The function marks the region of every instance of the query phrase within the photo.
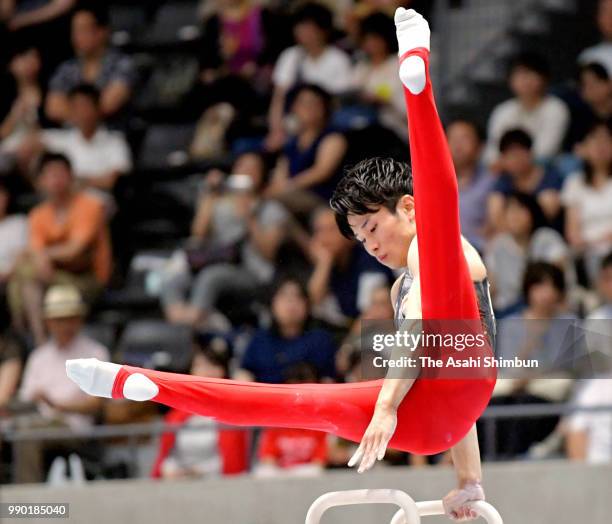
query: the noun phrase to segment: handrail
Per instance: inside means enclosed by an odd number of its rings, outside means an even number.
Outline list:
[[[77,431],[67,428],[21,429],[2,428],[0,423],[0,437],[6,441],[39,440],[52,440],[70,438],[92,438],[96,439],[156,435],[166,432],[191,431],[211,431],[221,429],[237,429],[237,426],[219,425],[208,427],[203,427],[158,422],[136,423],[116,425],[100,425]],[[612,405],[580,406],[569,404],[527,404],[523,405],[495,406],[488,407],[481,417],[481,420],[510,418],[515,417],[527,418],[532,417],[558,415],[567,415],[576,412],[596,413],[605,412],[612,412]]]

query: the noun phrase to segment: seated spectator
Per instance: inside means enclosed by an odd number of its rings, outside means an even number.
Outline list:
[[[377,109],[380,123],[392,130],[399,136],[407,140],[406,111],[403,89],[397,73],[397,40],[393,19],[382,13],[377,13],[369,16],[361,22],[360,31],[360,48],[364,55],[364,59],[358,62],[353,68],[351,85],[359,96],[359,102],[372,106]]]
[[[59,123],[70,121],[71,111],[68,93],[74,88],[84,83],[95,85],[100,91],[100,109],[104,119],[117,116],[119,112],[129,101],[135,79],[134,67],[130,58],[109,48],[108,43],[109,34],[108,19],[103,7],[92,8],[84,6],[76,11],[72,19],[72,42],[76,57],[61,64],[51,79],[45,105],[45,111],[48,118]]]
[[[576,252],[583,256],[588,278],[594,282],[602,258],[612,249],[612,132],[608,123],[598,122],[590,130],[583,141],[578,147],[578,152],[584,161],[583,173],[575,173],[566,179],[562,193],[562,200],[566,208],[566,237]]]
[[[497,106],[493,111],[489,119],[487,136],[488,140],[485,155],[486,162],[490,164],[498,160],[499,147],[502,137],[507,131],[517,128],[525,129],[533,138],[533,154],[539,160],[549,160],[560,151],[569,123],[569,112],[565,104],[555,96],[546,95],[549,77],[549,67],[545,60],[539,56],[528,53],[523,53],[515,58],[511,66],[509,78],[509,86],[515,97]]]
[[[97,189],[111,193],[120,176],[130,172],[132,168],[131,154],[127,143],[122,133],[118,131],[110,131],[104,127],[101,120],[100,93],[94,86],[82,83],[69,91],[69,102],[71,121],[74,125],[72,129],[46,130],[41,135],[41,142],[45,149],[64,154],[71,162],[79,187]]]
[[[597,412],[577,411],[565,420],[564,429],[566,440],[566,453],[568,458],[573,461],[587,462],[589,464],[609,464],[612,460],[612,415],[609,411],[605,412]],[[572,404],[577,407],[584,408],[590,408],[598,406],[612,406],[612,376],[608,375],[609,378],[597,377],[584,382],[573,399]]]
[[[361,312],[369,309],[373,289],[385,285],[389,285],[393,276],[389,270],[367,254],[362,246],[344,237],[338,228],[333,211],[328,208],[320,208],[312,215],[313,233],[310,248],[310,254],[314,267],[308,283],[308,292],[315,316],[335,325],[347,327],[353,319],[357,318]]]
[[[217,423],[212,419],[172,409],[164,418],[166,424],[179,424],[188,428],[187,431],[170,431],[162,434],[158,454],[151,474],[152,478],[174,479],[199,478],[242,473],[247,470],[248,433],[244,430],[217,429]],[[213,338],[210,342],[202,344],[196,334],[194,342],[194,350],[190,373],[194,376],[217,378],[228,378],[228,369],[231,353],[225,340],[221,338]]]
[[[22,349],[16,339],[8,331],[3,329],[0,335],[0,418],[10,402],[14,397],[21,379],[24,355]]]
[[[578,58],[578,63],[582,65],[594,62],[602,64],[608,72],[608,76],[612,76],[612,0],[599,0],[596,20],[598,28],[603,38],[600,43],[584,50],[580,54]]]
[[[190,116],[194,112],[202,115],[198,124],[194,144],[191,149],[193,158],[215,158],[236,138],[258,143],[258,138],[247,138],[261,134],[257,118],[266,112],[271,88],[271,78],[273,65],[281,51],[291,44],[291,32],[287,25],[284,15],[250,0],[235,0],[228,2],[203,2],[204,20],[203,37],[199,46],[200,80],[190,91],[181,105],[188,109]]]
[[[579,82],[580,102],[572,108],[571,124],[566,139],[566,149],[572,150],[576,144],[582,141],[592,126],[598,121],[612,120],[612,83],[605,67],[597,63],[590,63],[580,67]]]
[[[542,211],[535,198],[522,193],[514,192],[507,196],[504,212],[504,230],[493,237],[485,249],[485,259],[492,288],[492,298],[497,318],[505,316],[522,306],[521,279],[529,262],[540,261],[551,263],[565,270],[569,269],[572,262],[568,245],[560,234],[547,226]]]
[[[237,158],[232,169],[233,174],[223,183],[223,173],[212,171],[207,178],[208,189],[202,194],[192,226],[192,237],[186,249],[179,251],[165,272],[162,285],[161,298],[166,317],[170,322],[193,324],[206,323],[223,293],[231,292],[245,296],[245,302],[250,300],[258,288],[271,282],[274,272],[274,262],[280,245],[285,236],[289,215],[282,205],[272,200],[261,199],[261,190],[266,174],[266,165],[263,157],[255,153],[245,153]],[[191,289],[191,298],[187,299],[186,294]]]
[[[590,314],[585,321],[584,327],[590,358],[591,368],[594,372],[590,379],[581,384],[573,399],[573,405],[586,408],[601,405],[612,405],[612,251],[604,258],[599,272],[598,287],[602,302],[601,306]],[[569,460],[585,461],[591,464],[612,462],[612,413],[591,413],[578,411],[565,420],[566,451]]]
[[[264,428],[261,434],[257,453],[259,462],[254,472],[258,477],[269,477],[287,475],[311,476],[321,473],[327,464],[328,456],[328,436],[325,432],[311,430],[291,428]],[[288,370],[285,383],[314,383],[318,382],[316,369],[312,365],[304,363],[299,363]]]
[[[368,306],[353,323],[347,336],[342,343],[336,355],[336,365],[337,371],[345,377],[345,381],[355,364],[355,353],[361,353],[362,343],[367,343],[368,336],[380,333],[382,327],[391,326],[394,313],[393,306],[390,300],[390,287],[387,285],[382,285],[373,289],[370,294]]]
[[[360,28],[363,21],[368,17],[374,14],[381,13],[393,19],[395,12],[398,7],[409,7],[414,9],[421,14],[428,20],[432,20],[427,14],[429,10],[431,2],[428,0],[392,0],[358,0],[354,2],[328,2],[336,7],[336,10],[341,10],[340,15],[343,29],[346,31],[352,43],[357,44],[360,37]]]
[[[524,362],[533,359],[537,361],[537,368],[505,368],[500,372],[502,377],[498,379],[490,405],[508,405],[538,403],[558,403],[566,400],[572,388],[572,359],[568,357],[572,351],[571,330],[577,318],[565,310],[565,278],[561,268],[544,262],[535,262],[527,267],[523,281],[523,291],[527,307],[522,312],[509,316],[498,323],[497,346],[496,356],[505,359],[517,358]],[[497,449],[502,458],[513,458],[526,452],[530,446],[545,439],[557,426],[559,416],[547,416],[536,418],[511,418],[496,422]],[[483,442],[484,453],[488,449]]]
[[[458,119],[450,123],[446,130],[447,138],[457,177],[459,190],[461,229],[462,233],[474,247],[480,251],[483,250],[488,227],[486,221],[486,202],[495,180],[481,160],[483,145],[483,136],[478,126],[474,122],[462,119]]]
[[[15,83],[16,95],[12,103],[10,111],[0,124],[0,153],[13,155],[17,153],[25,138],[31,133],[38,130],[41,118],[41,111],[43,100],[43,92],[39,78],[41,67],[41,59],[39,51],[35,48],[27,45],[16,50],[9,64],[9,69]],[[19,166],[25,168],[21,170],[26,172],[25,166]]]
[[[28,244],[28,230],[27,219],[24,215],[11,214],[11,197],[9,189],[2,178],[0,178],[0,310],[5,306],[6,287],[15,269],[20,258],[24,253]],[[0,312],[0,317],[4,315]]]
[[[8,44],[16,41],[27,42],[40,50],[42,56],[43,76],[46,80],[49,75],[61,61],[66,60],[71,54],[69,33],[70,25],[70,16],[77,0],[40,0],[32,1],[10,0],[1,0],[0,5],[0,21],[2,25],[6,24],[7,34],[3,36]]]
[[[600,374],[612,372],[612,321],[612,277],[612,251],[602,261],[598,274],[597,287],[601,301],[600,305],[588,315],[584,322],[584,329],[589,357],[589,365],[594,372]]]
[[[34,350],[27,360],[19,396],[20,400],[37,404],[39,416],[20,422],[21,428],[67,427],[77,433],[90,427],[94,422],[94,416],[99,413],[103,402],[101,398],[94,398],[82,392],[66,375],[66,360],[78,358],[95,358],[106,361],[109,357],[109,351],[80,332],[86,309],[77,288],[69,285],[59,285],[49,288],[44,301],[44,315],[51,337],[48,342]],[[83,449],[83,441],[75,438],[62,441],[21,441],[15,444],[16,468],[16,482],[41,482],[45,471],[44,464],[44,452],[52,451],[56,454],[79,450]]]
[[[540,166],[535,163],[532,152],[532,139],[525,131],[518,129],[507,131],[502,137],[500,143],[501,158],[499,162],[502,174],[493,187],[489,196],[487,205],[488,221],[494,231],[503,231],[503,218],[504,200],[507,195],[514,191],[518,191],[533,196],[541,207],[548,223],[559,229],[561,205],[560,198],[560,190],[562,186],[562,180],[557,171],[550,166]]]
[[[266,196],[279,200],[296,214],[309,213],[318,206],[324,204],[331,196],[340,175],[341,164],[347,149],[347,142],[344,136],[330,127],[331,106],[332,101],[328,93],[314,85],[303,85],[296,88],[291,94],[291,113],[295,120],[295,133],[287,142],[266,191]]]
[[[83,297],[90,303],[99,295],[110,276],[112,260],[110,242],[102,204],[95,198],[73,189],[74,179],[71,164],[64,155],[48,153],[43,156],[40,165],[38,185],[46,200],[31,211],[29,217],[30,232],[29,255],[16,269],[9,283],[9,300],[13,321],[20,330],[31,329],[36,344],[42,344],[46,338],[42,317],[42,297],[45,288],[54,284],[71,284],[77,287]]]
[[[274,69],[273,78],[274,89],[269,112],[269,132],[266,138],[266,148],[271,151],[276,151],[282,147],[286,139],[283,118],[286,94],[296,85],[302,83],[314,84],[333,94],[341,94],[350,88],[351,66],[349,57],[342,51],[329,43],[333,27],[332,14],[326,7],[315,3],[306,3],[298,9],[294,16],[293,29],[296,45],[283,51],[279,57]]]
[[[276,282],[273,289],[270,304],[272,323],[270,327],[261,329],[255,334],[247,347],[235,377],[236,379],[272,383],[283,383],[291,367],[303,362],[313,365],[322,379],[334,379],[336,375],[334,360],[336,348],[334,341],[330,334],[322,329],[310,327],[310,306],[306,290],[298,280],[288,276]]]

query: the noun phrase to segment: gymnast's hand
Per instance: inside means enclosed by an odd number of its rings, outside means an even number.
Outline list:
[[[355,465],[359,462],[358,473],[361,473],[371,468],[377,459],[381,461],[384,456],[388,443],[395,431],[397,424],[397,410],[394,408],[384,407],[377,404],[373,416],[369,425],[365,432],[359,447],[348,463],[349,468]]]
[[[478,517],[477,513],[466,504],[468,503],[485,499],[484,491],[479,482],[466,483],[462,488],[453,490],[443,498],[443,505],[446,513],[452,520],[459,521],[466,521],[474,519]]]

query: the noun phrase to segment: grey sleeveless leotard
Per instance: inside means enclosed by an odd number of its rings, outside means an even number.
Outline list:
[[[488,279],[486,278],[481,281],[475,281],[474,284],[480,316],[484,328],[488,336],[492,348],[495,348],[496,324],[490,293],[490,287]],[[400,307],[413,282],[414,278],[407,269],[403,275],[400,283],[400,287],[395,306],[395,319],[396,327],[399,328],[400,322],[406,318],[403,315]]]

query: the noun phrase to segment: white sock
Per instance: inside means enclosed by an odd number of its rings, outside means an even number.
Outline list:
[[[405,9],[400,7],[396,10],[395,15],[396,32],[398,41],[399,55],[401,57],[409,51],[413,49],[421,48],[430,49],[430,31],[428,23],[422,16],[412,9]],[[426,83],[426,74],[424,61],[419,56],[410,56],[401,63],[399,75],[402,82],[411,93],[416,95],[422,92]]]
[[[76,359],[66,361],[67,375],[84,391],[90,395],[111,398],[114,383],[121,366],[117,364],[100,361],[94,358]],[[147,377],[139,373],[134,373],[126,379],[123,389],[123,396],[128,399],[139,401],[147,401],[157,396],[159,389],[157,385]]]

